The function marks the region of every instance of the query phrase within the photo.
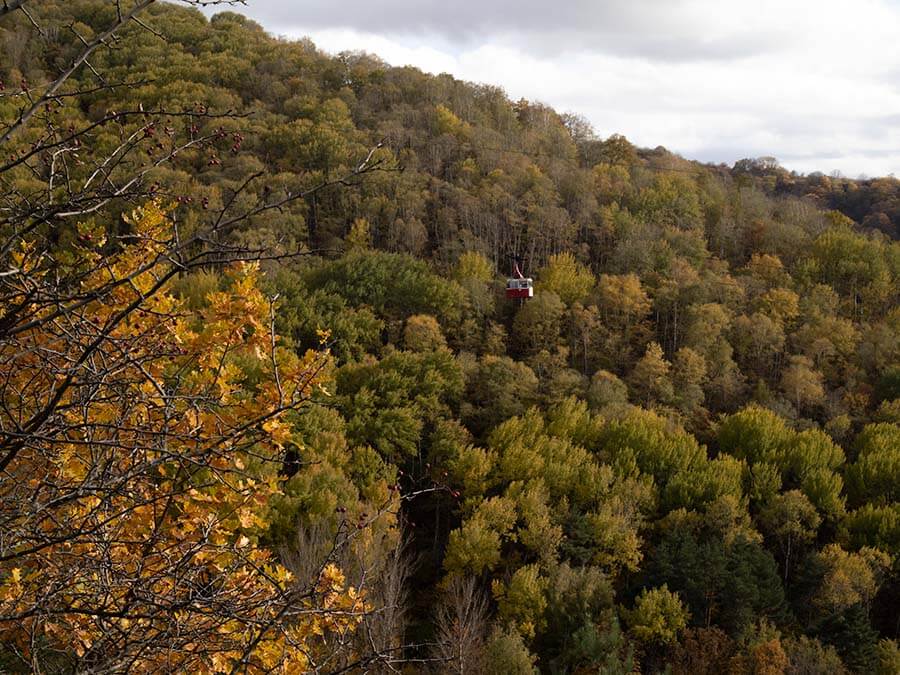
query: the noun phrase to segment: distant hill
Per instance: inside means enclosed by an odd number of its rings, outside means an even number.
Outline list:
[[[238,125],[246,140],[237,155],[220,157],[221,164],[196,163],[190,171],[159,171],[159,182],[184,187],[190,183],[214,200],[224,186],[262,167],[278,174],[280,181],[307,183],[350,166],[381,140],[405,172],[381,177],[351,194],[336,195],[290,214],[303,228],[289,226],[289,235],[316,247],[337,248],[356,217],[368,220],[376,246],[428,256],[447,265],[465,248],[478,248],[502,267],[509,252],[525,256],[534,269],[555,252],[575,249],[586,262],[598,263],[610,253],[598,247],[612,203],[634,212],[649,208],[642,191],[664,176],[674,203],[659,206],[659,222],[687,232],[705,232],[714,247],[731,260],[747,260],[751,251],[740,243],[748,231],[773,228],[732,208],[736,190],[752,191],[770,213],[783,198],[802,198],[823,209],[838,209],[862,227],[896,237],[900,213],[900,183],[894,179],[853,180],[792,174],[764,160],[742,160],[731,169],[690,162],[663,149],[637,149],[621,137],[598,139],[587,122],[575,115],[561,114],[537,102],[509,100],[500,88],[463,82],[448,75],[431,76],[411,67],[389,67],[377,57],[361,53],[323,54],[308,40],[286,41],[269,36],[259,25],[234,12],[223,12],[208,21],[200,13],[171,5],[156,5],[148,16],[166,26],[167,42],[135,30],[128,50],[98,54],[98,65],[142,85],[97,95],[81,113],[88,118],[133,98],[148,107],[206,105],[212,110],[232,109],[252,115]],[[14,24],[6,27],[5,80],[38,80],[75,46],[72,34],[60,29],[50,45],[13,38]],[[109,8],[97,0],[49,1],[36,8],[45,22],[74,14],[88,25]],[[766,246],[771,253],[793,255],[794,247],[772,239]],[[732,230],[729,244],[717,240],[723,218]],[[817,215],[810,209],[800,229],[815,231]],[[90,71],[80,75],[88,83]]]

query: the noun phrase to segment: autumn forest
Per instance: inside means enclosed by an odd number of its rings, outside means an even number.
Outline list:
[[[390,65],[364,51],[328,55],[309,40],[278,39],[228,5],[209,19],[196,8],[204,0],[5,0],[0,7],[0,673],[606,673],[739,674],[900,673],[900,180],[791,172],[768,156],[712,165],[596,132],[584,117],[508,96],[502,89]],[[533,298],[507,298],[505,288],[517,265],[533,282]]]

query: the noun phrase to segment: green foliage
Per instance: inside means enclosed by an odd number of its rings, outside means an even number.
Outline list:
[[[751,406],[726,418],[720,425],[718,431],[718,441],[720,450],[754,463],[764,461],[771,462],[776,461],[780,450],[787,442],[790,437],[790,431],[784,421],[773,412],[756,406]]]
[[[496,628],[485,647],[486,655],[484,665],[484,675],[533,675],[538,671],[535,667],[536,657],[530,653],[519,633],[514,630]]]
[[[480,360],[476,369],[467,379],[466,393],[465,397],[467,405],[463,406],[462,417],[476,433],[483,433],[504,420],[522,413],[537,400],[538,381],[532,370],[526,365],[506,357],[486,356]]]
[[[460,257],[454,270],[454,277],[461,283],[470,280],[484,283],[488,283],[494,279],[494,268],[490,261],[486,259],[483,255],[473,251],[466,251]]]
[[[799,488],[822,513],[833,519],[840,517],[844,509],[844,499],[842,495],[843,480],[837,472],[844,466],[844,451],[821,431],[810,429],[798,433],[790,429],[782,418],[771,411],[757,406],[751,406],[724,419],[718,428],[718,440],[720,449],[747,461],[751,470],[752,495],[755,501],[764,502],[783,485],[789,488]]]
[[[499,564],[501,557],[501,543],[516,522],[516,513],[514,501],[506,498],[495,497],[480,503],[473,516],[466,521],[462,527],[450,533],[444,564],[445,569],[452,574],[472,573],[478,574],[485,570],[491,570]]]
[[[614,606],[614,593],[608,578],[595,567],[573,568],[564,562],[554,570],[547,589],[547,606],[544,613],[547,628],[539,637],[540,652],[547,654],[554,670],[559,671],[579,668],[596,667],[617,655],[622,646]]]
[[[775,562],[771,554],[751,538],[753,534],[736,530],[730,525],[723,531],[713,518],[710,510],[708,523],[676,511],[660,524],[661,531],[656,548],[645,566],[647,585],[656,586],[666,584],[683,599],[696,625],[706,625],[712,621],[734,637],[741,637],[758,617],[785,618],[784,593]]]
[[[357,218],[352,222],[350,230],[345,239],[345,240],[350,251],[371,248],[372,242],[372,238],[369,224],[367,220],[362,218]]]
[[[864,292],[868,290],[874,291],[875,284],[882,275],[889,274],[883,243],[875,239],[871,239],[854,232],[848,219],[841,217],[838,224],[822,233],[814,242],[810,255],[813,268],[816,272],[817,280],[829,285],[839,292]]]
[[[446,342],[436,319],[429,315],[413,315],[407,319],[403,335],[403,345],[411,351],[422,352],[432,351],[446,347]]]
[[[670,644],[676,641],[680,632],[686,627],[689,615],[677,594],[670,592],[665,584],[658,588],[644,589],[637,598],[633,610],[623,610],[624,617],[631,633],[642,643],[657,643]]]
[[[668,403],[674,399],[674,390],[670,376],[671,364],[665,360],[661,347],[658,343],[652,342],[648,346],[644,355],[638,362],[630,375],[630,383],[635,395],[635,398],[647,406],[653,402]]]
[[[348,421],[348,436],[358,445],[371,445],[388,458],[396,462],[416,454],[426,424],[450,415],[458,405],[463,389],[463,377],[459,366],[448,350],[418,353],[395,351],[379,361],[371,360],[355,364],[347,364],[336,372],[337,400],[346,413]]]
[[[739,500],[743,494],[743,477],[746,465],[727,455],[721,456],[688,469],[676,471],[666,483],[661,500],[664,512],[681,508],[698,508],[717,501],[722,497],[729,496]]]
[[[876,386],[876,390],[878,395],[881,400],[887,400],[900,399],[900,365],[896,365],[886,370],[879,379]]]
[[[523,355],[533,355],[543,350],[550,352],[554,351],[559,342],[565,306],[557,294],[548,290],[538,290],[531,301],[522,306],[516,315],[512,327],[519,353]]]
[[[286,335],[291,337],[298,350],[317,347],[324,341],[341,361],[359,360],[367,354],[375,352],[380,345],[384,323],[367,307],[353,308],[342,296],[319,289],[311,292],[296,280],[281,274],[273,284],[280,296],[281,302],[276,317],[276,326]]]
[[[872,504],[866,504],[858,509],[847,514],[842,523],[846,537],[854,548],[866,546],[877,548],[895,555],[900,552],[900,504],[895,503],[887,506],[880,506]]]
[[[628,401],[628,389],[626,384],[613,374],[607,371],[599,370],[592,377],[587,397],[593,409],[602,409],[608,407],[618,407],[626,405]]]
[[[484,672],[631,672],[633,663],[614,608],[622,603],[629,636],[644,643],[640,665],[681,673],[784,666],[787,673],[842,672],[841,659],[858,672],[897,672],[897,648],[883,618],[894,611],[887,557],[900,554],[900,242],[900,181],[792,175],[769,160],[743,160],[731,171],[684,160],[666,151],[639,149],[620,136],[598,139],[583,121],[528,101],[512,102],[498,89],[388,65],[363,53],[328,56],[308,42],[274,39],[240,15],[224,11],[213,18],[158,2],[149,15],[166,42],[132,26],[123,49],[98,51],[91,61],[114,81],[144,82],[69,100],[53,110],[55,128],[82,128],[107,112],[136,106],[253,113],[239,120],[196,118],[199,134],[222,128],[222,144],[187,149],[146,176],[178,201],[176,219],[187,234],[235,197],[231,209],[251,209],[349,172],[383,138],[374,158],[405,170],[372,172],[349,189],[328,189],[257,215],[222,237],[231,245],[270,250],[274,260],[263,265],[277,330],[297,353],[326,345],[337,364],[308,410],[294,418],[283,461],[284,488],[267,506],[264,542],[277,549],[314,530],[327,539],[403,491],[402,516],[417,525],[409,543],[422,567],[416,578],[426,602],[441,572],[494,583],[493,633],[483,626]],[[23,14],[5,16],[3,82],[43,82],[78,45],[68,25],[88,35],[112,15],[105,0],[45,1],[33,8],[47,35],[36,40]],[[535,297],[523,303],[505,301],[501,288],[508,254],[523,254],[538,283]],[[207,269],[180,277],[172,289],[196,310],[225,282],[213,260]],[[20,167],[5,175],[8,195],[46,190],[42,171]],[[62,222],[37,234],[56,241],[60,260],[77,248],[80,229]],[[109,151],[137,127],[99,129],[90,142]],[[124,233],[117,213],[98,211],[90,231]],[[417,597],[408,634],[431,634]],[[96,86],[91,73],[78,71],[71,85]],[[0,116],[8,121],[18,108],[0,97]],[[9,153],[27,149],[38,137],[25,135]],[[772,620],[787,638],[758,627]],[[72,181],[88,179],[73,162]],[[181,134],[181,117],[166,121]]]
[[[310,287],[319,288],[342,297],[353,307],[368,306],[377,312],[390,317],[401,318],[417,314],[431,314],[452,320],[459,317],[462,306],[462,289],[456,284],[434,274],[423,261],[417,260],[407,255],[368,251],[355,251],[337,260],[322,264],[310,270],[305,276],[305,281]]]
[[[853,502],[858,503],[871,500],[880,503],[888,503],[900,501],[900,425],[882,423],[867,426],[856,438],[854,445],[857,455],[856,462],[849,467],[847,473],[848,491]]]
[[[585,267],[578,262],[571,253],[560,253],[550,257],[547,265],[538,272],[538,289],[549,291],[556,294],[567,306],[583,301],[591,291],[595,282],[593,274]]]
[[[705,454],[695,439],[670,421],[650,411],[633,409],[620,419],[610,421],[604,428],[599,439],[602,456],[625,470],[632,465],[656,477],[665,478],[677,469],[687,468],[701,461]]]
[[[819,630],[820,639],[835,648],[843,662],[852,672],[867,673],[875,671],[884,652],[880,653],[877,634],[866,616],[865,610],[858,604],[841,613],[828,616],[823,622]]]
[[[527,639],[532,639],[537,631],[541,631],[545,625],[543,615],[547,607],[546,590],[548,581],[540,575],[539,568],[535,565],[526,565],[516,570],[507,584],[496,580],[492,586],[492,592],[497,602],[499,617],[514,626],[518,632]]]
[[[699,227],[702,223],[702,214],[696,187],[691,179],[675,174],[662,174],[654,179],[653,184],[640,191],[636,200],[636,213],[646,221],[655,224],[684,229]]]
[[[895,640],[882,639],[878,643],[876,653],[877,663],[873,672],[877,675],[886,675],[900,671],[900,648]]]
[[[799,491],[793,490],[782,494],[775,495],[760,512],[759,521],[763,532],[778,542],[784,567],[784,578],[788,579],[792,558],[802,554],[803,548],[814,540],[821,520],[813,504]]]

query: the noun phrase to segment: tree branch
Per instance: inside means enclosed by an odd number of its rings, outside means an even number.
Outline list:
[[[20,114],[18,118],[0,137],[0,144],[6,143],[14,135],[29,121],[34,114],[49,102],[60,88],[90,56],[96,49],[105,44],[126,23],[157,0],[141,0],[128,12],[118,17],[108,28],[93,39],[87,45],[73,62],[47,89],[29,108]],[[11,0],[20,4],[26,0],[24,0]]]

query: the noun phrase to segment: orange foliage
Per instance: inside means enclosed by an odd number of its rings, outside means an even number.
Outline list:
[[[325,634],[353,631],[366,607],[335,566],[323,566],[318,579],[304,586],[257,543],[268,500],[278,488],[282,446],[292,435],[284,414],[307,401],[329,366],[328,353],[311,351],[301,357],[280,346],[271,324],[272,305],[256,286],[256,267],[244,263],[228,271],[226,290],[209,294],[206,308],[193,313],[166,289],[180,262],[167,259],[174,233],[160,204],[150,203],[126,220],[131,229],[113,254],[103,256],[97,228],[85,225],[68,261],[54,261],[54,274],[26,245],[16,254],[21,290],[18,300],[27,306],[0,339],[0,522],[0,640],[17,644],[26,658],[35,659],[35,645],[62,652],[90,669],[91,664],[137,671],[227,672],[237,667],[250,672],[306,670]]]

